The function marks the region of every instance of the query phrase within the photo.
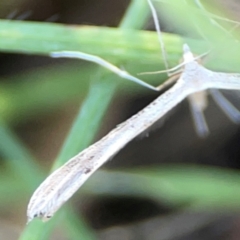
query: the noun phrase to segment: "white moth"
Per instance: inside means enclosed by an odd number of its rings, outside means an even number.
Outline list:
[[[94,172],[113,156],[129,142],[145,130],[151,126],[179,103],[191,94],[211,88],[225,89],[240,90],[240,74],[235,74],[221,73],[208,70],[197,62],[186,43],[183,47],[183,61],[184,65],[183,70],[177,82],[167,91],[138,113],[121,124],[100,140],[84,150],[72,158],[60,168],[52,173],[38,188],[34,193],[29,203],[27,213],[28,219],[30,222],[33,218],[38,217],[44,220],[51,218],[54,214],[78,189]]]
[[[186,43],[183,47],[183,63],[178,66],[182,66],[182,72],[178,75],[173,75],[165,85],[172,83],[176,80],[176,84],[141,111],[126,121],[121,124],[100,140],[72,158],[60,168],[52,173],[38,188],[34,193],[29,203],[27,212],[28,220],[29,221],[36,217],[46,220],[52,217],[55,213],[77,190],[94,172],[129,142],[152,125],[184,99],[188,97],[191,103],[192,109],[196,124],[202,129],[198,130],[202,133],[208,131],[206,123],[202,112],[206,106],[205,102],[206,98],[203,91],[207,89],[212,89],[211,92],[220,105],[224,110],[228,109],[228,114],[234,119],[239,116],[239,113],[215,88],[223,89],[240,90],[240,74],[229,74],[210,71],[197,62],[190,50]],[[158,90],[163,87],[156,88],[146,83],[100,58],[89,54],[77,52],[66,52],[60,52],[52,53],[51,56],[56,57],[61,57],[78,58],[97,63],[122,77],[140,84],[154,90]],[[148,0],[153,16],[162,50],[166,68],[168,69],[160,28],[155,10],[150,0]],[[167,71],[178,69],[176,67]]]

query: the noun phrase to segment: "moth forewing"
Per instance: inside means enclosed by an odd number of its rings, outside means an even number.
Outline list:
[[[240,74],[236,73],[228,73],[209,71],[211,70],[206,69],[208,72],[209,73],[208,78],[208,82],[209,88],[225,89],[234,90],[240,90]]]
[[[178,82],[171,88],[163,94],[141,111],[129,119],[118,126],[103,138],[74,157],[61,167],[50,175],[38,188],[33,195],[30,201],[27,213],[29,220],[38,217],[45,219],[50,218],[61,206],[65,202],[71,197],[74,193],[89,177],[92,174],[109,159],[113,156],[130,141],[148,128],[163,116],[180,102],[187,96],[192,93],[192,88],[187,87],[189,84],[181,76]]]

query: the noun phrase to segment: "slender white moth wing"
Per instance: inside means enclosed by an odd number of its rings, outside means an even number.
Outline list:
[[[113,130],[103,138],[74,157],[61,167],[50,175],[39,187],[35,192],[30,200],[27,212],[28,220],[29,221],[36,217],[38,217],[44,220],[51,218],[56,211],[60,208],[63,203],[67,201],[88,178],[101,166],[114,155],[130,141],[152,125],[185,98],[190,93],[184,81],[181,79],[171,88],[163,94],[141,111],[123,123]]]
[[[204,81],[206,82],[207,86],[207,88],[213,88],[231,90],[240,90],[240,74],[238,73],[231,73],[217,72],[209,70],[204,67],[200,65],[199,64],[199,68],[201,72],[201,76],[204,77]]]

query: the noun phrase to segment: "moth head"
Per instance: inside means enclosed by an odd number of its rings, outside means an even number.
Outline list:
[[[183,59],[184,63],[188,63],[189,62],[194,61],[194,57],[188,45],[186,44],[184,44],[183,47]]]

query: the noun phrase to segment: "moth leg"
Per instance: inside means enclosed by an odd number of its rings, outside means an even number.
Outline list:
[[[194,124],[196,132],[197,133],[199,137],[204,138],[208,136],[209,134],[209,129],[204,115],[204,111],[206,108],[208,104],[207,97],[207,93],[206,91],[202,91],[190,95],[188,98],[190,108]]]
[[[169,78],[162,84],[158,86],[157,87],[158,91],[160,91],[169,86],[175,82],[177,81],[177,78],[178,80],[181,74],[180,72],[179,74],[177,74],[173,76],[172,76]]]
[[[157,88],[145,82],[138,78],[133,76],[127,72],[119,68],[105,60],[97,56],[81,52],[75,51],[61,51],[59,52],[52,52],[50,55],[51,57],[56,58],[71,58],[80,59],[95,63],[107,69],[121,77],[127,79],[145,87],[149,88],[149,89],[157,91]]]

